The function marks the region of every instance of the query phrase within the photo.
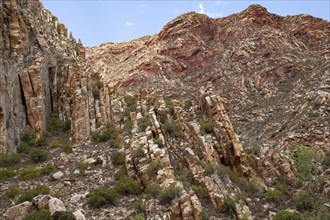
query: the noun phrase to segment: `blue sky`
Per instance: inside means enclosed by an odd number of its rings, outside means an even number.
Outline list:
[[[72,31],[75,38],[80,38],[85,46],[95,46],[105,42],[119,42],[128,41],[141,36],[154,34],[158,33],[165,24],[179,15],[190,11],[194,11],[207,14],[211,17],[221,17],[240,12],[252,4],[259,4],[267,8],[269,12],[281,15],[309,14],[313,16],[325,19],[330,21],[330,4],[328,0],[295,0],[291,1],[287,0],[283,1],[275,0],[243,1],[221,1],[217,0],[211,1],[199,0],[177,0],[167,1],[163,0],[153,1],[140,1],[136,0],[126,1],[117,1],[109,0],[105,1],[95,0],[86,0],[82,1],[74,0],[41,0],[45,8],[49,9],[53,14],[58,17],[60,22],[65,24],[69,31]]]

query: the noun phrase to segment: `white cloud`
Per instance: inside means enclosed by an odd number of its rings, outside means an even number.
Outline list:
[[[205,14],[205,9],[202,3],[199,3],[199,9],[200,9],[199,13],[204,14]]]
[[[132,22],[128,21],[126,21],[125,24],[125,26],[130,27],[134,25]]]
[[[197,13],[205,14],[209,16],[210,17],[215,18],[222,17],[222,14],[220,13],[207,12],[207,11],[203,4],[201,3],[199,3],[199,12]]]

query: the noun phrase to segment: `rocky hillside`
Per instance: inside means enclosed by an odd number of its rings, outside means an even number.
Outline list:
[[[329,219],[330,207],[329,149],[330,95],[330,22],[304,15],[283,17],[268,13],[262,6],[253,5],[241,13],[213,20],[205,15],[191,12],[178,17],[164,26],[160,33],[120,44],[104,43],[96,47],[86,48],[69,33],[63,24],[37,1],[23,0],[3,0],[0,4],[0,168],[0,209],[1,219],[193,219]]]

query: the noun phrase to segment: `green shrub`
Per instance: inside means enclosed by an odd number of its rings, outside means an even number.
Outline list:
[[[280,212],[279,210],[273,218],[273,220],[297,220],[299,219],[297,215],[297,214],[294,213],[286,210],[280,210]]]
[[[45,136],[44,135],[42,136],[36,140],[36,147],[40,147],[48,145],[47,144],[47,140]]]
[[[316,202],[313,197],[313,196],[309,191],[305,190],[301,190],[293,195],[293,200],[296,206],[299,210],[311,210],[315,207],[316,203]]]
[[[136,103],[137,101],[135,97],[129,95],[125,95],[127,96],[124,96],[124,100],[130,112],[135,111],[136,111]]]
[[[0,169],[0,180],[9,178],[15,176],[16,173],[15,170],[11,169]]]
[[[124,164],[120,166],[118,171],[115,172],[114,176],[116,180],[123,179],[121,178],[127,177],[128,173],[127,175],[127,170],[125,164]]]
[[[76,218],[74,214],[72,212],[68,211],[60,211],[62,212],[57,212],[54,217],[54,220],[76,220]]]
[[[314,147],[306,147],[302,145],[297,144],[293,144],[289,147],[291,159],[292,158],[294,160],[295,166],[297,170],[297,176],[303,180],[306,181],[311,180],[319,164],[317,163],[323,160],[324,156],[321,151],[320,151]]]
[[[162,139],[158,138],[159,139],[155,139],[154,142],[153,140],[154,144],[156,144],[160,147],[162,147],[164,144]]]
[[[145,152],[144,152],[143,148],[139,147],[136,149],[135,156],[140,159],[146,156]]]
[[[105,125],[105,130],[101,132],[93,132],[91,135],[92,141],[95,143],[103,142],[112,141],[112,146],[115,142],[116,141],[120,141],[119,136],[119,132],[117,128],[112,124],[108,122]],[[116,146],[118,145],[117,143]]]
[[[42,210],[37,210],[30,212],[32,213],[27,214],[27,216],[23,219],[26,220],[52,220],[51,214],[49,210],[41,209]]]
[[[48,175],[52,173],[56,170],[55,166],[51,163],[49,163],[40,170],[41,174],[46,175]]]
[[[143,201],[141,200],[137,200],[133,202],[132,207],[137,213],[143,213],[145,211]]]
[[[115,189],[118,193],[123,195],[138,194],[139,192],[139,187],[138,183],[134,180],[127,178],[129,177],[125,177],[121,179],[120,179],[118,183],[116,184]]]
[[[37,137],[33,132],[27,131],[23,131],[21,134],[21,139],[19,139],[23,142],[29,143],[33,143],[37,138]]]
[[[225,213],[230,214],[234,213],[235,209],[235,201],[232,199],[228,197],[226,198],[225,198],[223,206],[221,211]]]
[[[115,205],[117,200],[119,197],[118,193],[114,189],[110,188],[99,188],[88,194],[87,201],[87,203],[90,207],[97,208],[101,207],[105,205]]]
[[[143,117],[139,119],[138,119],[137,123],[139,128],[141,131],[145,131],[146,128],[152,125],[150,120],[148,116],[145,116]]]
[[[180,122],[178,121],[173,120],[169,120],[167,121],[166,121],[165,125],[165,129],[171,137],[174,137],[179,138],[183,136],[182,131],[182,127]]]
[[[41,173],[36,167],[30,165],[26,167],[21,169],[18,171],[19,175],[19,179],[24,180],[26,180],[38,177]]]
[[[21,161],[21,157],[18,155],[14,153],[8,153],[4,154],[0,154],[0,167],[9,167],[13,166],[17,164]]]
[[[125,164],[125,154],[126,153],[122,152],[117,151],[117,152],[112,153],[110,157],[113,164],[116,165],[121,165]]]
[[[206,188],[202,186],[198,185],[194,185],[193,184],[192,189],[195,193],[199,199],[204,199],[208,198],[208,192]]]
[[[192,105],[193,105],[191,100],[185,100],[184,103],[184,108],[185,110],[189,110]]]
[[[19,194],[20,190],[18,185],[16,184],[12,184],[8,186],[8,188],[5,193],[7,197],[12,198],[14,198]]]
[[[47,186],[42,185],[38,185],[34,188],[26,191],[19,197],[17,202],[18,204],[27,201],[32,201],[32,199],[38,195],[44,195],[49,194],[50,190]]]
[[[212,124],[206,120],[201,118],[199,119],[198,120],[198,121],[200,125],[200,130],[202,135],[209,134],[213,133],[214,129]]]
[[[75,163],[76,170],[77,168],[81,174],[84,174],[86,169],[89,167],[89,164],[85,162],[81,161],[79,161]]]
[[[17,151],[20,153],[26,153],[26,154],[30,152],[30,151],[33,147],[33,146],[26,142],[20,142],[17,148]]]
[[[100,96],[100,90],[97,86],[93,86],[92,90],[92,94],[94,98],[94,99],[99,100]]]
[[[158,197],[160,203],[164,205],[169,204],[171,203],[173,199],[177,198],[180,194],[181,190],[182,191],[181,187],[176,186],[172,184],[172,185],[166,188],[162,189]]]
[[[152,182],[147,186],[147,187],[145,191],[148,194],[152,196],[150,197],[157,198],[160,193],[161,189],[161,186],[160,188],[159,184]]]
[[[38,163],[46,161],[48,158],[48,153],[46,151],[40,150],[35,150],[33,151],[32,151],[30,155],[32,160],[34,163]]]
[[[48,124],[47,130],[50,134],[54,135],[58,135],[60,131],[61,132],[65,132],[70,131],[71,127],[71,122],[70,120],[64,121],[66,120],[60,120],[58,114],[58,112],[53,112],[50,117]]]
[[[73,153],[73,149],[69,144],[68,146],[67,144],[62,147],[62,152],[66,153],[67,154]]]
[[[266,193],[266,197],[268,200],[278,204],[282,201],[283,201],[284,197],[283,193],[280,191],[276,189],[269,189]]]
[[[211,175],[215,172],[215,168],[212,164],[208,163],[207,163],[204,168],[205,172],[207,175]]]
[[[165,99],[165,105],[166,107],[169,111],[171,115],[174,115],[174,106],[173,101],[172,103],[169,99]]]
[[[50,147],[57,148],[61,147],[64,145],[58,140],[53,140],[50,145],[52,146]]]
[[[145,220],[145,218],[143,214],[141,213],[139,213],[135,215],[133,219],[134,220]]]
[[[161,168],[161,166],[159,162],[154,160],[152,161],[151,161],[147,168],[147,172],[146,170],[147,175],[151,178],[156,177],[158,172]]]

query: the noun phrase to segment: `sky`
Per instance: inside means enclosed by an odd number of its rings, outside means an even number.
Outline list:
[[[65,24],[68,30],[72,32],[74,37],[81,40],[85,46],[96,46],[105,42],[123,42],[147,35],[152,35],[158,33],[167,22],[184,13],[192,11],[200,13],[204,13],[211,17],[216,18],[227,16],[245,10],[250,4],[259,4],[267,8],[269,12],[284,16],[288,15],[303,14],[308,14],[330,21],[330,2],[327,0],[262,0],[253,1],[241,0],[230,0],[226,1],[218,0],[209,1],[203,0],[157,0],[141,1],[135,0],[125,1],[103,0],[41,0],[45,8],[51,11],[53,15],[57,16],[60,22]]]

